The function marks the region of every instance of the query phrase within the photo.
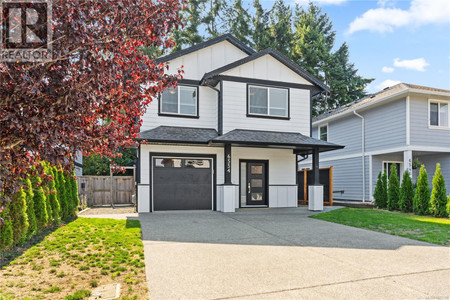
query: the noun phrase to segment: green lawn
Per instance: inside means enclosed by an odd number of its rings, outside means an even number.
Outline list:
[[[352,208],[343,208],[324,213],[321,213],[311,216],[312,218],[346,225],[390,234],[409,238],[441,245],[450,245],[450,220],[447,218],[437,218],[425,216],[420,216],[409,214],[372,209]]]
[[[122,220],[79,218],[78,219],[52,232],[39,243],[31,247],[18,256],[11,252],[9,255],[16,258],[5,265],[0,270],[0,299],[83,299],[88,297],[93,288],[102,285],[112,283],[121,283],[121,299],[141,299],[147,297],[147,288],[145,276],[143,245],[141,238],[140,222],[133,220]]]

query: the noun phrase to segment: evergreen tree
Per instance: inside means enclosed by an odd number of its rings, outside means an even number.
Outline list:
[[[272,46],[271,39],[269,24],[269,13],[262,6],[258,0],[254,0],[253,5],[254,10],[255,8],[255,13],[252,19],[253,27],[252,34],[252,38],[254,45],[255,50],[259,51],[263,50]]]
[[[37,224],[37,229],[42,229],[46,227],[48,223],[48,217],[46,204],[47,200],[46,201],[46,196],[43,189],[42,184],[41,178],[37,176],[32,176],[31,179],[33,190],[34,196],[33,200],[35,213]]]
[[[285,4],[283,0],[277,0],[274,5],[271,11],[270,18],[270,42],[271,47],[277,50],[289,58],[291,54],[291,46],[293,38],[292,27],[291,23],[292,21],[292,12],[290,6]]]
[[[230,33],[243,43],[247,45],[252,46],[250,38],[252,34],[250,24],[251,26],[251,18],[247,10],[243,8],[242,0],[234,0],[233,4],[226,9],[226,31]]]
[[[78,210],[79,203],[78,192],[78,187],[75,174],[74,171],[71,177],[70,176],[71,190],[71,196],[73,208],[73,214],[75,217]]]
[[[430,195],[428,179],[428,176],[424,165],[422,165],[420,169],[419,175],[417,181],[417,186],[413,202],[413,210],[416,214],[423,215],[428,214],[429,210]]]
[[[222,14],[226,7],[226,1],[222,0],[207,0],[205,4],[206,11],[205,15],[202,19],[202,22],[205,26],[205,30],[207,34],[208,38],[215,38],[221,34],[220,28],[223,26],[224,22]]]
[[[446,209],[447,199],[446,189],[444,177],[441,171],[440,164],[437,162],[435,174],[433,178],[433,187],[431,195],[430,206],[430,211],[433,216],[444,217],[448,216]]]
[[[57,182],[56,180],[57,185],[56,187],[58,200],[60,204],[60,208],[61,212],[60,213],[61,219],[66,220],[68,219],[69,215],[69,209],[68,202],[66,198],[66,182],[65,184],[64,174],[62,170],[57,170]]]
[[[401,189],[400,200],[399,208],[404,212],[411,212],[412,210],[412,204],[414,196],[414,187],[411,179],[411,175],[407,169],[404,173],[403,178],[401,185]]]
[[[447,199],[447,203],[446,208],[447,216],[450,216],[450,193]]]
[[[28,221],[28,217],[26,212],[27,208],[26,201],[26,193],[22,187],[19,192],[15,194],[11,201],[10,209],[9,211],[9,215],[11,218],[13,234],[13,240],[14,244],[18,244],[23,242],[26,238],[29,225]]]
[[[54,174],[53,170],[54,169],[49,166],[47,166],[46,173],[52,177],[52,179],[49,179],[48,184],[49,196],[48,194],[50,204],[52,208],[52,217],[53,221],[56,221],[60,219],[60,206],[57,195],[56,182],[56,177],[58,177]]]
[[[72,184],[72,180],[71,176],[65,173],[64,172],[65,192],[65,199],[67,203],[67,213],[68,219],[70,219],[74,218],[75,214],[75,200],[73,197],[73,193],[72,189],[73,185]]]
[[[9,215],[9,209],[10,205],[7,205],[5,210],[4,208],[0,213],[0,217],[4,220],[3,224],[0,224],[0,250],[6,250],[10,248],[13,244],[13,236],[12,221],[10,216]]]
[[[199,28],[202,22],[201,12],[204,11],[204,4],[206,0],[190,0],[186,2],[185,9],[180,12],[180,13],[184,27],[180,29],[173,31],[171,36],[175,43],[175,47],[171,49],[173,53],[187,47],[192,46],[199,43],[203,41],[203,37],[199,34]]]
[[[387,199],[386,194],[387,196],[387,190],[386,192],[387,187],[385,183],[383,181],[383,177],[385,174],[385,172],[383,176],[379,171],[378,178],[375,188],[374,195],[375,202],[374,205],[379,208],[386,208],[387,203]]]
[[[29,238],[33,236],[37,231],[37,223],[34,206],[34,194],[31,181],[32,180],[28,179],[25,182],[24,190],[26,195],[26,212],[28,220],[28,224],[29,224],[27,232],[27,238]]]
[[[388,197],[387,208],[390,210],[396,210],[400,207],[398,207],[400,198],[399,179],[397,173],[397,168],[395,164],[392,164],[390,171],[388,187]]]

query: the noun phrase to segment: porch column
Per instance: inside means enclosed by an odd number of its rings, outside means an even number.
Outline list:
[[[231,144],[225,144],[225,153],[224,158],[225,156],[225,162],[224,167],[225,165],[224,172],[225,172],[224,176],[225,182],[224,180],[225,185],[230,185],[232,184],[231,179],[231,167],[232,163],[231,148]]]
[[[314,147],[313,151],[312,170],[313,176],[312,180],[311,185],[308,186],[308,209],[312,211],[319,211],[323,210],[323,200],[324,202],[323,193],[323,187],[320,183],[319,176],[319,149]]]
[[[411,178],[412,176],[412,151],[410,150],[406,150],[408,151],[404,151],[403,155],[404,165],[403,163],[404,168],[403,172],[407,170],[409,171]]]

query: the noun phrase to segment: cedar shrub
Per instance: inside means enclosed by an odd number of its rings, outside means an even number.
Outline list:
[[[43,189],[42,184],[41,178],[37,176],[32,176],[31,178],[34,196],[33,201],[34,199],[34,208],[36,217],[37,225],[38,230],[46,227],[48,223],[48,217],[46,205],[46,196]]]
[[[428,176],[424,165],[422,165],[420,169],[419,175],[417,181],[417,186],[413,202],[413,209],[414,213],[421,215],[426,215],[429,211],[430,193],[428,180]]]
[[[383,178],[386,174],[384,172],[383,176],[381,172],[379,172],[378,177],[378,179],[375,188],[374,195],[375,203],[374,203],[376,207],[381,208],[386,208],[387,199],[386,194],[387,194],[386,190],[386,186],[384,183]]]
[[[62,170],[57,170],[57,194],[60,205],[61,213],[60,212],[61,218],[61,219],[65,220],[68,219],[69,211],[69,209],[66,198],[66,192],[64,174]]]
[[[400,199],[399,208],[404,212],[411,212],[412,210],[412,204],[414,196],[414,187],[412,181],[411,176],[408,170],[407,169],[404,173],[402,183],[401,182]]]
[[[21,188],[18,193],[15,194],[11,201],[8,213],[11,219],[12,224],[13,236],[13,244],[15,245],[24,242],[27,236],[27,231],[29,226],[27,213],[26,194],[23,188]]]
[[[48,193],[49,200],[52,210],[52,217],[53,221],[56,221],[60,219],[60,205],[57,196],[56,183],[55,181],[56,177],[53,171],[53,168],[47,166],[46,171],[47,175],[51,176],[51,179],[48,180],[48,187],[49,195]]]
[[[28,227],[27,234],[27,238],[29,238],[34,235],[37,231],[37,223],[34,206],[34,192],[33,192],[31,180],[28,178],[25,182],[24,189],[26,196],[26,212],[28,219],[29,226]]]
[[[397,168],[395,164],[392,164],[391,168],[390,169],[390,173],[388,187],[388,195],[387,208],[390,210],[397,210],[399,207],[400,194],[399,183],[399,179],[397,173]]]
[[[441,171],[440,164],[437,162],[435,174],[432,181],[433,185],[430,202],[430,211],[433,216],[438,217],[444,217],[448,216],[446,209],[447,199],[446,189],[444,177]]]

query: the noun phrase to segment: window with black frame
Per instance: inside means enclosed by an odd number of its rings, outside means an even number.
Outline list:
[[[192,116],[198,116],[198,88],[194,86],[186,86],[180,85],[175,88],[171,88],[163,92],[160,99],[160,114],[167,115]]]
[[[248,115],[252,116],[261,116],[274,117],[289,118],[289,112],[288,108],[289,102],[289,94],[288,89],[282,88],[268,87],[249,85],[248,88]]]

